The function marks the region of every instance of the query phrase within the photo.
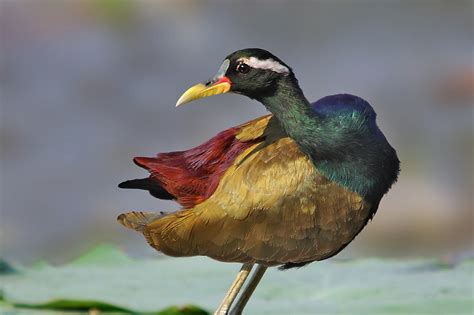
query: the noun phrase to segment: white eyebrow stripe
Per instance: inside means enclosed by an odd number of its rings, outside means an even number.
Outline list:
[[[279,73],[287,75],[291,72],[288,68],[277,61],[271,58],[263,60],[261,60],[255,57],[251,57],[249,58],[241,58],[237,61],[241,61],[244,62],[253,68],[259,69],[270,70]]]

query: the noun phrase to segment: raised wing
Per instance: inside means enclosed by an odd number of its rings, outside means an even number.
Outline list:
[[[190,150],[158,154],[156,157],[137,157],[133,159],[137,165],[146,169],[150,172],[150,177],[143,179],[137,179],[124,182],[118,186],[122,188],[142,189],[147,190],[155,197],[163,199],[175,199],[185,208],[193,207],[207,199],[213,194],[225,172],[239,155],[254,144],[263,141],[265,137],[264,133],[271,115],[267,115],[239,126],[225,130],[206,142]]]

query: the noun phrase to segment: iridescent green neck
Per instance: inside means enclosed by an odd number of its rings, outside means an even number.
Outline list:
[[[302,146],[305,146],[305,140],[313,137],[318,122],[318,118],[314,113],[309,102],[304,95],[298,84],[297,80],[291,75],[280,80],[277,84],[276,88],[270,93],[258,99],[278,120],[287,134]]]
[[[297,80],[291,75],[280,80],[272,91],[258,98],[280,123],[286,134],[294,140],[300,148],[312,161],[316,168],[320,171],[329,179],[345,187],[362,195],[378,200],[389,188],[398,175],[398,160],[394,151],[378,128],[375,123],[375,114],[369,105],[362,110],[354,103],[349,100],[342,108],[336,99],[329,99],[315,107],[308,102],[298,85]]]

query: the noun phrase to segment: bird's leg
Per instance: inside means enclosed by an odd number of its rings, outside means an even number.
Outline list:
[[[253,293],[263,276],[267,268],[266,266],[258,265],[256,270],[252,276],[249,283],[248,283],[243,292],[237,301],[235,307],[231,310],[230,315],[241,315],[246,305]]]
[[[253,264],[243,264],[237,276],[232,284],[223,300],[218,308],[213,315],[226,315],[228,312],[233,302],[240,290],[253,267]]]

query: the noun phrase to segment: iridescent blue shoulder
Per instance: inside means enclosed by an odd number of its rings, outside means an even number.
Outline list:
[[[331,95],[324,97],[313,103],[311,105],[314,111],[323,117],[336,115],[339,116],[342,114],[350,114],[355,112],[362,113],[368,118],[375,118],[376,115],[374,110],[368,102],[362,98],[354,95],[348,94],[337,94],[335,95]]]

